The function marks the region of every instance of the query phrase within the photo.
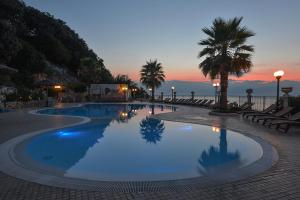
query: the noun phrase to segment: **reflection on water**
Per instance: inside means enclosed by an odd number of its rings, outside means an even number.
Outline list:
[[[91,121],[85,124],[49,132],[36,136],[27,143],[25,152],[37,165],[46,166],[54,169],[56,173],[65,176],[79,178],[89,178],[94,180],[161,180],[185,178],[199,176],[228,165],[238,167],[256,160],[260,153],[258,145],[241,135],[215,127],[165,121],[154,118],[150,115],[174,110],[173,106],[169,107],[153,105],[118,104],[106,105],[96,104],[70,109],[61,109],[42,111],[43,113],[85,116],[90,117]]]
[[[165,131],[164,122],[161,120],[149,117],[147,117],[141,121],[140,124],[140,133],[141,133],[143,137],[141,137],[147,141],[147,143],[151,143],[155,144],[161,140],[162,134]]]
[[[240,160],[240,153],[237,151],[233,152],[235,153],[229,152],[228,153],[227,136],[227,130],[225,129],[220,129],[216,127],[212,127],[214,132],[219,131],[220,135],[219,139],[220,139],[219,143],[219,147],[211,146],[210,147],[208,151],[203,151],[199,160],[198,160],[201,166],[207,171],[209,171],[221,165],[230,164],[238,165]]]
[[[76,164],[79,160],[85,156],[87,150],[91,147],[95,145],[100,139],[104,137],[103,133],[111,121],[112,120],[101,120],[101,123],[96,121],[73,128],[56,131],[52,134],[45,134],[38,136],[33,140],[31,141],[30,145],[27,145],[27,151],[34,160],[42,161],[42,163],[48,165],[58,167],[62,170],[66,170]]]
[[[151,110],[151,114],[155,114],[155,110],[160,111],[164,111],[163,106],[139,104],[89,104],[84,106],[60,109],[51,109],[41,110],[39,113],[57,115],[71,115],[92,117],[92,122],[82,125],[64,129],[57,131],[52,134],[44,134],[35,138],[27,147],[27,152],[31,155],[32,159],[40,161],[47,165],[59,167],[62,170],[66,170],[75,165],[78,161],[84,157],[88,149],[95,145],[99,140],[103,138],[105,129],[110,126],[111,122],[115,121],[119,123],[127,123],[132,118],[137,115],[139,110],[143,110],[147,107]],[[159,141],[164,130],[164,125],[162,121],[146,117],[140,121],[141,130],[140,131],[146,141],[154,144]],[[164,110],[169,112],[172,109],[168,108]]]

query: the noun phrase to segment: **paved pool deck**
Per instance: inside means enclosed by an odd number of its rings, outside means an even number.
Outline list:
[[[243,119],[239,116],[213,116],[208,114],[209,110],[194,107],[182,106],[177,112],[161,114],[154,117],[166,120],[185,122],[210,125],[241,131],[254,137],[258,137],[266,141],[274,146],[278,153],[278,161],[269,169],[252,177],[236,181],[207,186],[200,185],[193,185],[193,187],[185,187],[181,189],[134,192],[123,192],[119,191],[115,192],[105,192],[69,189],[57,187],[48,186],[18,179],[0,172],[0,199],[4,200],[27,199],[29,200],[40,199],[138,199],[218,199],[222,200],[229,199],[300,199],[300,129],[291,129],[287,134],[255,124]],[[74,117],[52,116],[41,116],[29,114],[28,109],[13,112],[3,113],[0,114],[0,144],[1,144],[12,138],[31,132],[49,128],[55,128],[80,122],[82,119]]]

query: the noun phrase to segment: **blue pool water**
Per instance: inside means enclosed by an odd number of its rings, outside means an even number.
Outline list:
[[[26,142],[24,154],[30,164],[60,176],[93,180],[116,181],[170,180],[197,177],[213,172],[221,172],[227,169],[243,167],[259,159],[262,155],[262,149],[259,144],[243,135],[229,130],[208,126],[159,120],[151,117],[152,114],[176,111],[175,107],[129,104],[90,104],[80,107],[57,109],[49,109],[38,112],[42,114],[79,116],[91,117],[91,121],[85,124],[43,133],[33,137]]]

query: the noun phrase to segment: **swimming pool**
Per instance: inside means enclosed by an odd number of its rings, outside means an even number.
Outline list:
[[[48,131],[29,138],[18,145],[17,158],[23,165],[50,174],[63,177],[97,181],[156,181],[185,179],[205,176],[209,174],[226,173],[226,170],[238,169],[253,163],[262,157],[263,151],[260,145],[256,141],[234,131],[203,125],[166,121],[155,118],[155,114],[177,111],[175,107],[143,104],[88,104],[78,107],[42,110],[37,113],[52,115],[64,115],[88,117],[91,119],[88,123],[52,131]]]

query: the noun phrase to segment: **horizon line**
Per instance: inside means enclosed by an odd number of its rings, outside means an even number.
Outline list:
[[[228,79],[228,81],[243,82],[262,82],[269,83],[276,82],[276,80],[269,81],[267,80],[240,80],[232,79]],[[189,82],[200,83],[198,82],[205,83],[210,83],[215,81],[213,80],[204,81],[198,80],[200,81],[190,80],[185,80],[175,79],[171,79],[169,80],[165,80],[165,82],[168,81],[174,81]],[[281,80],[281,82],[286,81],[299,82],[300,84],[300,80],[292,80],[286,79],[288,80]],[[140,80],[132,80],[135,82],[140,82]]]

